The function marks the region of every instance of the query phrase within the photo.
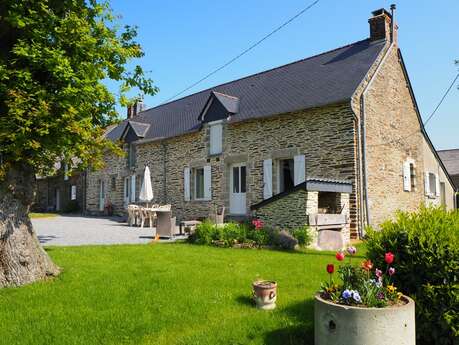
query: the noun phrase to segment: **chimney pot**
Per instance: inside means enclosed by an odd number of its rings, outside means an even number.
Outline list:
[[[391,40],[391,29],[392,15],[383,8],[373,11],[372,14],[373,16],[369,19],[370,29],[370,40],[374,41],[382,39]]]

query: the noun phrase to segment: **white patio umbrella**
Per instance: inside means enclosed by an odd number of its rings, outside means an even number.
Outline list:
[[[143,181],[142,183],[141,190],[139,195],[139,199],[142,201],[147,202],[147,208],[148,206],[148,202],[150,202],[153,198],[154,197],[151,183],[150,171],[147,165],[145,168]]]

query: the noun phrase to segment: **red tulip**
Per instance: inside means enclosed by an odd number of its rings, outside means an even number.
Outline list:
[[[339,261],[343,261],[345,257],[344,253],[342,252],[337,252],[336,255],[336,259]]]
[[[367,260],[363,262],[362,263],[362,268],[367,271],[370,271],[373,267],[373,262],[372,264],[371,260]]]
[[[389,265],[393,263],[394,259],[394,254],[391,252],[389,252],[385,254],[385,262]]]
[[[331,274],[334,272],[334,265],[332,264],[328,264],[327,267],[327,271],[330,275]]]

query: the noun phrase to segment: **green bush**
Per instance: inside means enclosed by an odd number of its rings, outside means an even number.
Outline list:
[[[206,220],[197,226],[194,233],[190,236],[188,240],[193,243],[199,244],[210,245],[215,238],[217,233],[217,229],[214,224],[210,221]]]
[[[310,245],[311,244],[313,239],[311,234],[310,229],[307,225],[303,225],[305,226],[292,230],[291,232],[298,242],[298,245],[302,247],[306,247]]]
[[[440,208],[423,208],[418,213],[399,213],[395,221],[389,221],[382,224],[380,232],[369,229],[367,241],[368,258],[372,260],[376,267],[385,267],[383,259],[385,253],[390,251],[395,254],[395,260],[393,264],[397,271],[393,277],[395,285],[404,293],[412,297],[416,303],[416,334],[419,342],[426,345],[453,345],[459,336],[459,212],[455,211],[448,212]]]

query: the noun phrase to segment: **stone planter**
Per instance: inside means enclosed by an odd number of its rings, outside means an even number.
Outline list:
[[[314,321],[315,345],[415,345],[415,304],[413,300],[405,296],[401,297],[407,304],[383,308],[368,308],[340,305],[329,302],[316,295],[314,307]]]
[[[253,295],[257,308],[265,310],[271,310],[277,307],[275,303],[277,299],[277,283],[274,281],[257,281],[252,284],[253,288]]]

